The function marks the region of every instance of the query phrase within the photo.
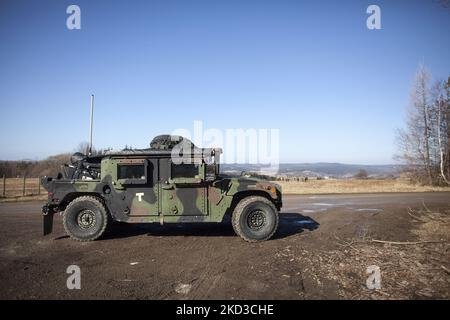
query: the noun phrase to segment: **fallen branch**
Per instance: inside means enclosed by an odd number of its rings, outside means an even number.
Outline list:
[[[411,217],[412,217],[417,220],[425,223],[426,221],[418,217],[412,213],[413,211],[409,206],[407,212]]]
[[[401,245],[414,245],[432,243],[444,243],[448,241],[424,241],[408,242],[404,242],[388,241],[372,239],[371,241],[373,242],[380,243],[388,244]]]
[[[424,200],[422,198],[422,202],[424,209],[425,207],[425,212],[422,213],[427,217],[432,220],[437,221],[443,222],[443,220],[438,217],[432,216],[435,215],[439,216],[441,214],[438,212],[432,212],[425,204]]]
[[[446,273],[450,274],[450,270],[444,266],[442,265],[441,264],[441,269],[443,269]]]
[[[425,208],[427,212],[432,213],[432,212],[426,205],[424,199],[422,199],[422,203],[424,208]]]
[[[352,240],[349,242],[345,241],[341,239],[337,236],[334,233],[334,238],[339,241],[342,241],[343,243],[336,242],[336,244],[342,247],[347,248],[349,247],[350,248],[356,251],[358,251],[357,249],[353,247],[353,245],[355,242],[356,241]]]
[[[426,251],[427,251],[431,253],[437,254],[441,256],[442,255],[443,255],[445,254],[439,251],[427,248],[422,248]]]

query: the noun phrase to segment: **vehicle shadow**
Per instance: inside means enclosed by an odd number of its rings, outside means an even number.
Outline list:
[[[320,225],[319,223],[310,217],[298,213],[292,212],[294,213],[281,213],[280,218],[278,230],[276,234],[274,235],[273,239],[279,239],[298,234],[303,233],[305,230],[312,231],[316,230]]]
[[[169,237],[184,236],[215,237],[235,237],[236,235],[232,227],[230,217],[226,216],[223,222],[219,223],[169,223],[162,226],[158,224],[140,223],[120,223],[114,224],[112,228],[100,239],[104,240],[124,238],[142,235],[155,236],[171,236]],[[298,213],[281,213],[278,230],[273,239],[279,239],[304,232],[304,230],[313,231],[319,227],[319,223],[311,218]]]
[[[221,237],[236,236],[230,222],[226,220],[220,223],[169,223],[162,225],[155,223],[123,223],[115,224],[101,239],[105,240],[110,239],[133,237],[135,236],[144,235],[156,237],[161,236],[170,236],[168,237],[185,236],[223,236]]]

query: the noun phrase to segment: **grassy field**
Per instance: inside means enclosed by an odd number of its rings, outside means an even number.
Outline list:
[[[23,196],[23,186],[24,178],[7,178],[5,186],[6,197]],[[39,178],[25,178],[25,195],[34,195],[39,193]],[[3,182],[0,177],[0,195],[3,195]],[[40,191],[42,193],[47,193],[41,186]]]
[[[442,191],[450,191],[450,187],[443,187],[425,186],[413,184],[406,180],[400,180],[386,179],[382,180],[370,179],[365,180],[310,180],[306,182],[298,182],[294,181],[290,182],[277,181],[282,187],[283,194],[327,194],[350,193],[370,193],[393,192],[419,192]]]
[[[413,184],[405,180],[376,180],[369,179],[367,180],[310,180],[306,182],[289,182],[277,181],[282,187],[283,194],[327,194],[350,193],[369,193],[392,192],[419,192],[442,191],[450,191],[450,187],[440,187],[424,186]],[[39,189],[39,182],[38,178],[30,178],[26,179],[25,188],[25,196],[23,192],[23,178],[11,178],[6,179],[5,190],[5,196],[3,196],[3,181],[0,181],[0,202],[18,201],[27,200],[45,200],[47,196],[46,190],[42,188]]]
[[[39,186],[39,178],[27,178],[25,181],[25,192],[24,194],[23,182],[23,178],[8,178],[5,182],[5,186],[3,185],[3,181],[0,177],[0,202],[18,201],[25,200],[42,200],[47,198],[47,193],[45,189]]]

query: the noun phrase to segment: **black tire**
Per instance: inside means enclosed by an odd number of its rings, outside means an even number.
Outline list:
[[[92,196],[81,196],[71,201],[64,211],[63,220],[64,229],[71,238],[78,241],[93,241],[103,235],[107,227],[111,221],[109,214],[105,206],[101,200]]]
[[[243,199],[239,202],[234,210],[232,217],[232,224],[236,234],[243,238],[245,241],[252,242],[264,241],[270,239],[275,233],[278,227],[279,219],[278,211],[271,201],[261,196],[251,196]]]

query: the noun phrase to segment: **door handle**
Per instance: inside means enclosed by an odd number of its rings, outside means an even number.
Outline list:
[[[161,188],[165,190],[170,190],[174,189],[174,186],[169,184],[167,185],[163,185]]]

